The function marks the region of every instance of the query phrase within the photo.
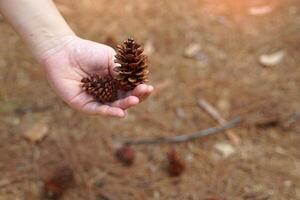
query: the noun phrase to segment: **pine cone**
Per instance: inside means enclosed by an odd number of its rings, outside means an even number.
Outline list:
[[[117,67],[116,66],[115,71],[119,74],[116,76],[116,80],[119,81],[120,87],[124,90],[128,91],[133,89],[138,85],[147,82],[147,76],[149,72],[148,67],[146,63],[147,58],[143,53],[144,49],[131,38],[127,39],[129,40],[124,41],[124,45],[118,45],[117,48],[117,53],[115,63],[117,63],[121,65]]]
[[[74,182],[74,174],[72,169],[68,166],[62,166],[60,167],[55,169],[51,174],[44,182],[43,192],[43,196],[47,199],[58,199],[62,196],[66,189],[68,189]]]
[[[167,155],[168,159],[168,171],[171,176],[178,176],[182,174],[185,169],[185,164],[184,162],[179,156],[175,150],[176,149],[172,149]]]
[[[135,159],[135,151],[129,146],[125,146],[127,145],[120,147],[115,153],[115,155],[119,161],[123,163],[123,164],[128,166],[132,165]]]
[[[93,96],[95,100],[96,100],[101,103],[105,103],[110,102],[117,100],[117,85],[115,80],[110,76],[106,76],[102,78],[95,74],[88,77],[82,79],[81,82],[83,83],[82,86],[83,90],[88,94]]]

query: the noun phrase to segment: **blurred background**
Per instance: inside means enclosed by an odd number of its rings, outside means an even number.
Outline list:
[[[154,95],[140,105],[130,110],[128,117],[122,120],[86,115],[74,111],[58,98],[49,86],[41,69],[29,53],[27,48],[8,24],[0,16],[0,171],[0,200],[19,199],[41,199],[41,191],[49,173],[58,166],[69,165],[74,172],[75,184],[64,192],[62,199],[129,200],[141,199],[184,200],[300,200],[300,122],[298,118],[300,105],[300,0],[294,0],[93,0],[54,0],[57,6],[75,32],[81,37],[103,43],[109,44],[120,43],[130,35],[143,44],[150,63],[150,83],[157,87]],[[222,133],[180,144],[137,145],[133,146],[136,156],[133,166],[125,167],[115,158],[114,153],[120,140],[162,136],[183,135],[218,125],[215,119],[199,106],[199,99],[204,100],[213,106],[227,121],[239,116],[243,121],[239,126],[231,130],[238,142]],[[171,148],[176,150],[187,167],[180,176],[170,177],[167,172],[167,159],[166,154]]]

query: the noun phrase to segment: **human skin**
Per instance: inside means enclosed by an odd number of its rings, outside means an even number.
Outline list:
[[[83,39],[77,36],[71,29],[56,8],[52,0],[0,0],[0,12],[14,28],[26,43],[34,56],[41,65],[45,72],[48,80],[55,92],[67,103],[75,109],[91,114],[98,114],[106,116],[120,117],[124,117],[127,109],[136,105],[149,96],[153,90],[152,86],[144,84],[137,86],[134,90],[120,95],[117,101],[107,104],[102,104],[94,100],[91,96],[86,94],[81,88],[81,79],[89,74],[97,74],[100,76],[104,76],[108,74],[115,74],[113,68],[115,67],[114,58],[115,52],[111,47],[98,43]]]

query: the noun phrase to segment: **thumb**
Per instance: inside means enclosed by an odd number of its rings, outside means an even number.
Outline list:
[[[109,55],[109,62],[108,67],[109,65],[109,72],[111,76],[116,77],[118,73],[115,70],[115,68],[120,64],[118,64],[114,61],[116,60],[115,55],[117,54],[115,50],[112,48],[108,48],[110,49],[109,52],[110,50]]]

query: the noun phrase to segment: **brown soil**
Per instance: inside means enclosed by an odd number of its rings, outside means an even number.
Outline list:
[[[286,119],[300,107],[300,0],[240,0],[155,0],[151,1],[133,0],[56,0],[57,4],[71,26],[82,37],[101,42],[111,37],[120,42],[130,36],[145,44],[153,44],[154,52],[150,55],[151,69],[151,83],[161,89],[145,102],[133,109],[129,110],[129,116],[123,120],[83,115],[71,109],[56,96],[50,88],[41,69],[31,56],[22,41],[5,21],[0,17],[0,134],[0,200],[27,199],[33,200],[39,199],[44,178],[56,167],[68,163],[75,172],[76,184],[64,194],[63,199],[120,200],[156,199],[201,200],[300,200],[300,130],[299,119],[289,127],[282,126]],[[172,145],[145,145],[135,146],[136,154],[135,163],[130,167],[122,165],[114,156],[117,139],[187,134],[216,125],[215,121],[198,107],[197,100],[201,96],[213,105],[228,119],[241,116],[244,120],[240,127],[233,129],[243,142],[238,146],[233,146],[235,152],[227,158],[223,157],[215,150],[215,143],[230,143],[225,134],[214,135],[188,143]],[[180,177],[170,177],[166,170],[167,152],[174,147],[186,161],[186,170]],[[23,134],[38,123],[49,128],[48,135],[43,141],[37,144],[32,144],[24,139]],[[282,62],[273,67],[263,67],[259,62],[259,55],[276,52],[283,49],[286,53]],[[190,44],[198,44],[202,47],[199,60],[186,58],[183,53]],[[273,12],[260,16],[249,15],[249,7],[271,5]]]

